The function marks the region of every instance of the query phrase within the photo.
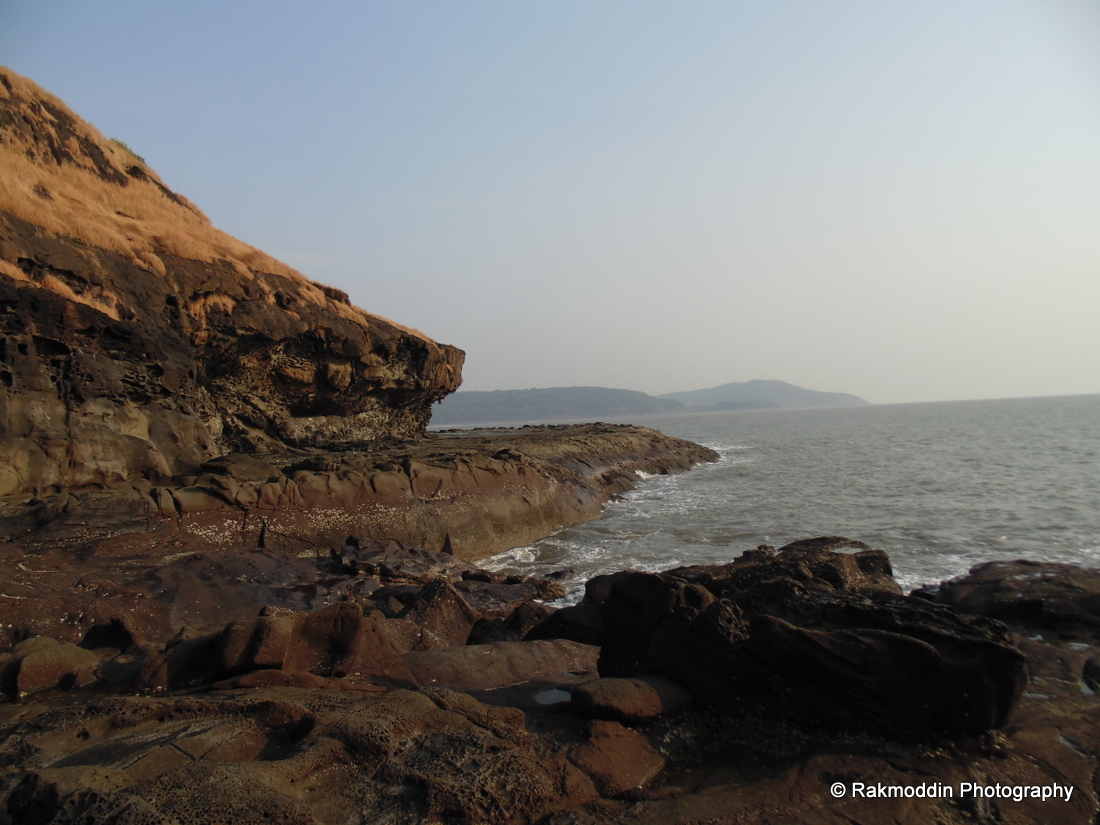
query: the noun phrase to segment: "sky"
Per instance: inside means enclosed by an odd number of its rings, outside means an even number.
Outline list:
[[[1094,0],[721,0],[575,0],[392,0],[229,0],[0,0],[0,63],[38,82],[109,136],[123,140],[219,227],[350,295],[355,304],[466,350],[464,390],[593,385],[665,393],[760,378],[858,395],[877,403],[1100,393],[1100,5]]]

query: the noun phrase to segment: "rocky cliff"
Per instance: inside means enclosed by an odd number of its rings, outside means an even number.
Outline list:
[[[197,470],[204,461],[226,452],[345,447],[422,434],[433,404],[460,385],[463,352],[351,305],[345,293],[313,282],[283,264],[214,228],[201,212],[171,189],[123,144],[107,139],[34,83],[0,67],[0,356],[0,495],[84,487],[141,479],[154,481]]]

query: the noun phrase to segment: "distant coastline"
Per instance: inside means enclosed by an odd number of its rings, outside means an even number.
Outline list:
[[[777,380],[753,380],[745,382],[733,382],[711,388],[653,396],[638,391],[600,387],[571,387],[486,391],[459,391],[433,406],[431,423],[435,425],[573,420],[597,417],[611,418],[638,415],[669,415],[683,413],[778,409],[801,409],[865,405],[869,402],[855,395],[811,390]]]

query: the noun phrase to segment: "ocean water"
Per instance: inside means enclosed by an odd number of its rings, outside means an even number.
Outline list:
[[[576,571],[567,601],[577,601],[587,577],[623,569],[662,570],[686,564],[725,562],[760,544],[781,545],[797,539],[825,535],[847,536],[888,552],[901,587],[909,589],[955,577],[981,561],[1023,558],[1100,566],[1100,395],[1091,396],[871,406],[827,409],[737,412],[637,418],[630,421],[710,446],[722,458],[681,475],[645,477],[636,489],[606,507],[603,519],[566,528],[539,542],[495,556],[485,566],[510,573],[539,574],[570,567]]]

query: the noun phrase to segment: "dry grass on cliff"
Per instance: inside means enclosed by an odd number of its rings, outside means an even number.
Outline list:
[[[107,139],[92,126],[79,119],[63,102],[12,71],[0,66],[0,105],[13,105],[14,96],[33,103],[26,108],[38,131],[54,129],[49,112],[32,102],[41,101],[73,117],[80,137],[92,142],[119,174],[127,176],[126,186],[111,181],[96,173],[94,160],[81,152],[78,140],[56,138],[75,158],[73,162],[58,165],[42,148],[9,131],[0,136],[0,209],[57,235],[66,236],[122,256],[137,265],[162,275],[167,273],[163,254],[207,262],[226,261],[243,277],[261,285],[269,302],[275,303],[275,290],[261,274],[278,274],[295,282],[305,298],[355,322],[380,320],[417,337],[429,340],[423,333],[328,297],[321,288],[296,270],[213,226],[202,212],[185,199],[166,189],[156,173],[120,142]],[[10,275],[14,266],[10,262],[1,270]],[[110,300],[101,303],[116,314]],[[65,292],[43,282],[38,285]],[[136,176],[126,171],[138,168]]]

